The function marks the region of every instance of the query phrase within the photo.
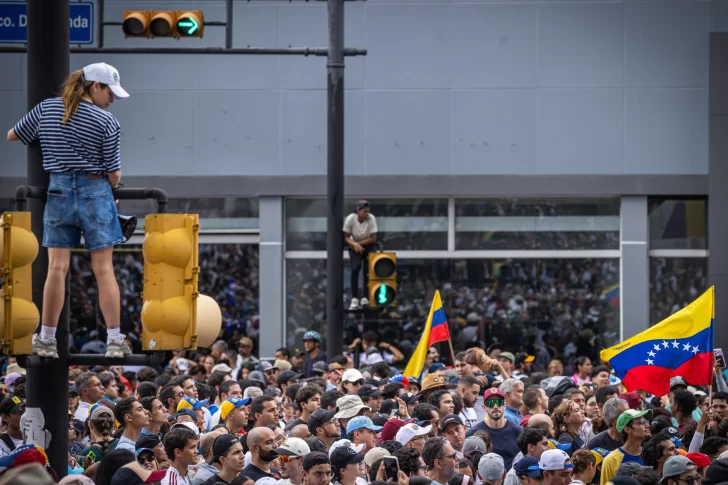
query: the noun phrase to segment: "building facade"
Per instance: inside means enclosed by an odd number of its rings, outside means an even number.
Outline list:
[[[609,345],[649,327],[728,275],[728,259],[708,262],[708,224],[712,241],[724,231],[719,214],[708,215],[707,199],[721,189],[721,152],[712,145],[726,111],[716,94],[720,61],[711,62],[711,34],[728,29],[728,1],[588,1],[372,0],[346,3],[346,46],[369,49],[366,57],[346,58],[346,211],[361,197],[370,200],[385,247],[399,253],[399,305],[374,318],[378,325],[418,328],[434,289],[440,289],[448,315],[462,328],[475,327],[481,339],[517,339],[525,332],[547,345]],[[169,210],[201,213],[208,283],[220,302],[228,298],[228,320],[242,321],[260,336],[260,354],[268,358],[279,345],[299,346],[302,330],[325,324],[325,279],[326,61],[322,58],[210,55],[119,55],[73,54],[72,69],[103,60],[117,67],[131,98],[110,107],[122,124],[122,174],[126,186],[163,187],[172,199]],[[235,1],[234,47],[326,46],[326,5],[322,2]],[[26,112],[24,54],[0,54],[0,117],[8,128]],[[203,39],[124,39],[120,27],[105,27],[105,46],[224,46],[224,29],[208,28]],[[207,20],[225,20],[223,1],[139,3],[105,0],[105,20],[121,20],[124,8],[203,9]],[[4,205],[25,174],[25,147],[1,141],[0,192]],[[141,215],[154,210],[153,204],[122,202],[122,211]],[[370,323],[347,316],[346,332],[357,333]],[[140,288],[130,284],[129,299]]]

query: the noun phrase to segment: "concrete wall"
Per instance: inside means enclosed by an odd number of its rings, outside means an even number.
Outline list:
[[[605,1],[372,0],[346,3],[346,46],[369,49],[368,57],[346,59],[346,175],[420,174],[425,175],[583,175],[684,174],[704,176],[708,171],[708,32],[728,26],[726,1]],[[291,176],[324,174],[326,162],[325,95],[325,58],[260,57],[256,56],[72,55],[72,68],[103,60],[116,66],[132,98],[111,107],[123,125],[123,168],[126,176]],[[293,46],[326,47],[327,37],[325,3],[270,1],[235,2],[234,46],[282,47]],[[24,54],[0,54],[0,120],[7,129],[26,112]],[[224,20],[224,5],[221,1],[153,2],[106,0],[106,20],[121,20],[123,9],[166,9],[203,8],[207,20]],[[106,46],[224,46],[224,28],[207,27],[204,39],[123,39],[120,26],[105,28]],[[1,178],[25,174],[25,147],[0,141]]]

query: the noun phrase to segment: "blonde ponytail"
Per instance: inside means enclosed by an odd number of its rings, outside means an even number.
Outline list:
[[[72,116],[76,113],[82,97],[93,83],[89,83],[85,82],[82,69],[80,69],[71,73],[64,83],[61,96],[65,110],[62,123],[66,124]]]

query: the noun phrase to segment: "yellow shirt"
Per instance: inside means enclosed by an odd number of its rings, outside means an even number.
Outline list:
[[[642,459],[640,455],[631,455],[627,453],[621,448],[617,448],[608,454],[602,464],[601,476],[600,481],[600,485],[605,485],[611,481],[615,477],[617,469],[622,463],[629,462],[636,462],[642,465],[643,463]]]

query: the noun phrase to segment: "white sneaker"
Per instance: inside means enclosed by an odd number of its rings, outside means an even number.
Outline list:
[[[352,298],[349,309],[350,311],[359,309],[359,300],[356,298]]]
[[[362,298],[360,302],[360,305],[363,307],[369,306],[369,302],[367,298]]]

